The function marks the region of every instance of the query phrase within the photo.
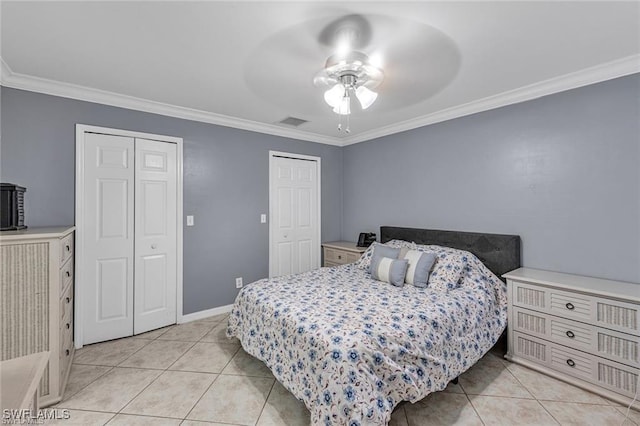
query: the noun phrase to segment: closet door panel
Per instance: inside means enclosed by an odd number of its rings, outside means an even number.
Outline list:
[[[132,335],[133,331],[133,294],[134,264],[133,254],[134,238],[134,138],[127,137],[88,133],[85,140],[84,153],[85,182],[83,211],[85,228],[81,234],[87,261],[84,265],[83,302],[85,308],[83,312],[84,344],[92,343]]]
[[[135,185],[136,189],[135,240],[135,262],[136,288],[134,298],[134,333],[137,334],[168,325],[176,322],[177,248],[177,236],[176,229],[177,211],[176,194],[177,188],[176,145],[143,139],[136,139],[136,166]]]

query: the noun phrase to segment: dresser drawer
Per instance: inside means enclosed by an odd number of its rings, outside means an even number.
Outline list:
[[[67,262],[63,265],[60,271],[60,284],[61,282],[60,289],[62,294],[66,291],[69,285],[73,281],[74,271],[74,265],[73,258],[69,258]]]
[[[549,290],[549,312],[563,317],[587,321],[591,320],[592,312],[592,297],[584,295],[556,290]]]
[[[67,318],[73,314],[73,294],[74,286],[72,282],[67,288],[60,300],[60,320],[62,321]]]
[[[60,354],[61,358],[66,355],[66,351],[72,347],[73,327],[73,319],[71,315],[70,317],[63,322],[60,326]]]
[[[73,326],[71,323],[71,328],[64,333],[60,335],[61,342],[64,342],[60,349],[60,360],[59,379],[60,388],[61,392],[67,376],[68,370],[70,368],[74,352],[73,341],[72,337],[73,331]]]
[[[640,308],[640,304],[634,304],[602,298],[594,298],[593,304],[594,318],[595,324],[604,327],[632,334],[636,336],[640,336],[640,325],[639,320]]]
[[[614,331],[584,323],[516,307],[513,307],[513,329],[517,331],[532,335],[615,361],[633,366],[640,367],[640,337]]]
[[[512,350],[515,355],[529,360],[572,377],[575,377],[608,389],[628,397],[633,397],[636,391],[639,369],[605,359],[531,336],[513,331],[513,345]]]
[[[607,298],[560,290],[513,281],[511,295],[513,305],[570,319],[589,323],[609,329],[640,336],[639,316],[640,312],[640,305],[629,303]]]
[[[60,265],[62,265],[73,255],[74,251],[74,234],[73,232],[60,240]]]

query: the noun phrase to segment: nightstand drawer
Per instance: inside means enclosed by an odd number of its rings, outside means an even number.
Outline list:
[[[338,241],[334,242],[322,243],[323,253],[323,266],[327,267],[353,263],[360,259],[361,255],[367,249],[363,247],[357,247],[355,242]]]
[[[326,261],[335,263],[339,264],[343,264],[352,263],[358,260],[360,256],[358,254],[329,248],[325,248],[324,252]]]

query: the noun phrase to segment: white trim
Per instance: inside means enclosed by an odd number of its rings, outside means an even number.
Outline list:
[[[142,138],[176,144],[177,168],[177,214],[176,218],[177,228],[177,241],[176,254],[177,258],[176,271],[176,323],[183,323],[183,179],[183,139],[179,137],[168,136],[132,131],[79,124],[76,124],[76,159],[75,188],[75,224],[76,228],[75,251],[75,275],[74,340],[76,349],[82,348],[84,342],[83,337],[82,305],[83,278],[81,269],[77,265],[82,265],[84,253],[83,240],[80,236],[84,228],[83,218],[84,190],[84,165],[82,160],[84,156],[84,139],[86,133],[98,133],[137,138]]]
[[[6,63],[2,57],[0,57],[0,84],[5,85],[4,82],[8,80],[12,75],[13,74],[10,68],[7,63]]]
[[[460,105],[445,109],[423,116],[379,128],[343,139],[342,147],[397,133],[473,114],[527,101],[549,95],[636,73],[640,72],[640,53],[631,56],[532,84]]]
[[[3,73],[0,83],[3,86],[62,97],[152,113],[178,118],[273,135],[307,141],[339,146],[341,144],[340,139],[294,129],[286,128],[273,124],[264,123],[185,107],[178,106],[108,91],[11,72],[10,68],[3,62]]]
[[[269,277],[273,277],[274,268],[272,264],[273,259],[272,254],[272,248],[273,234],[274,234],[272,217],[274,217],[273,210],[273,189],[271,179],[272,169],[275,156],[276,157],[284,157],[302,160],[317,161],[317,210],[318,224],[317,235],[319,247],[318,248],[318,266],[322,266],[321,259],[321,255],[320,244],[322,240],[321,237],[321,225],[322,221],[321,210],[321,176],[321,157],[320,157],[269,150],[269,155],[269,221]]]
[[[185,323],[194,321],[226,313],[231,312],[234,305],[232,304],[222,306],[205,310],[183,315],[179,323]]]
[[[0,86],[8,87],[135,110],[262,133],[337,146],[345,146],[485,111],[533,99],[640,72],[640,54],[635,54],[630,56],[618,59],[491,96],[415,118],[344,138],[340,138],[285,128],[272,124],[258,122],[205,111],[182,107],[102,90],[27,75],[13,72],[0,56]]]

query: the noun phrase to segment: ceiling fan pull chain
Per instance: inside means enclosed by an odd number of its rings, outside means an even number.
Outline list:
[[[350,132],[350,114],[348,115],[346,115],[346,119],[347,125],[345,131],[348,135]]]

